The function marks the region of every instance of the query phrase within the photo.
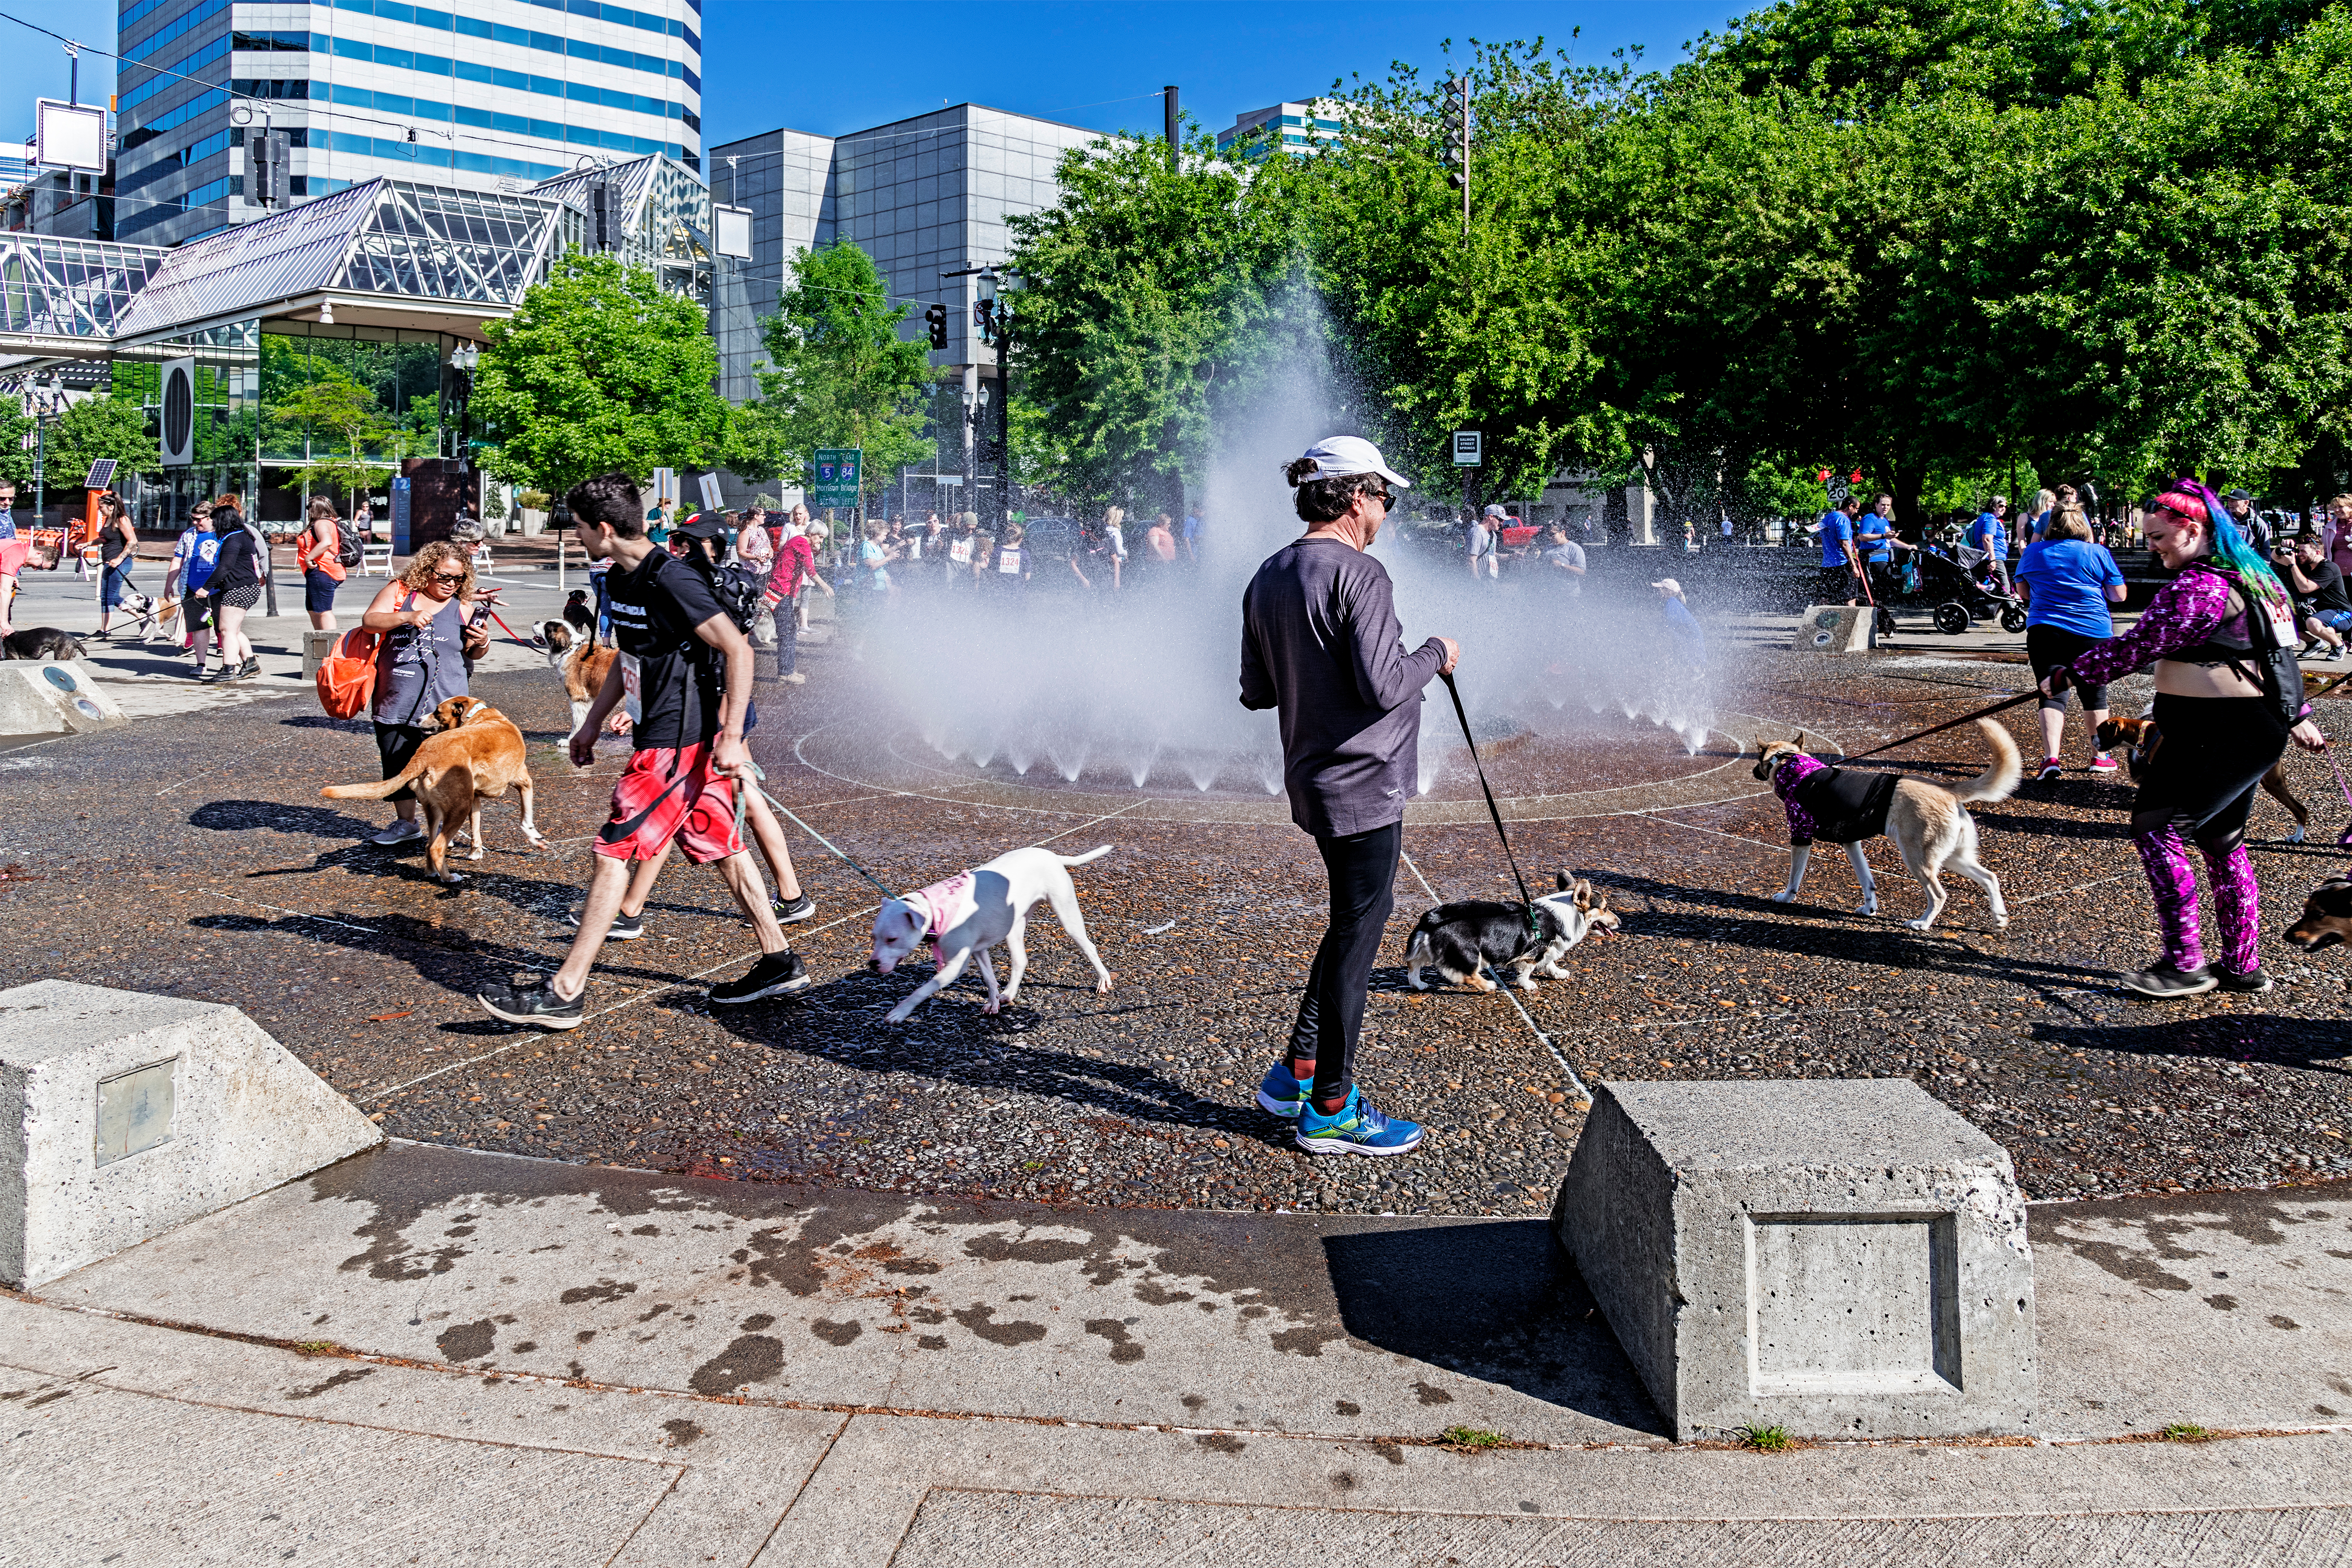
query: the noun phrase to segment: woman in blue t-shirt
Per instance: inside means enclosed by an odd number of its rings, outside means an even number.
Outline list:
[[[2091,542],[2090,527],[2079,505],[2055,511],[2042,539],[2026,547],[2017,571],[2018,586],[2028,595],[2027,653],[2038,683],[2053,669],[2069,665],[2079,652],[2115,635],[2109,604],[2123,602],[2127,591],[2115,558],[2105,547]],[[2038,776],[2044,780],[2059,777],[2066,692],[2041,699],[2041,721],[2045,742],[2045,760]],[[2089,771],[2101,775],[2116,773],[2116,763],[2096,745],[2096,728],[2107,719],[2106,688],[2077,682],[2095,752]]]

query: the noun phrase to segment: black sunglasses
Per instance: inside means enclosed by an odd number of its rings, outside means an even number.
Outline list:
[[[434,573],[431,579],[437,583],[462,584],[466,579],[466,574],[460,573],[453,575],[446,573]]]

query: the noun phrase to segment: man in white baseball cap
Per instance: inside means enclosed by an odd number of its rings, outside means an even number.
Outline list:
[[[1455,668],[1459,646],[1437,636],[1406,653],[1385,568],[1368,553],[1402,479],[1367,440],[1342,436],[1320,442],[1284,468],[1307,532],[1265,561],[1244,594],[1240,700],[1246,709],[1278,710],[1293,822],[1314,837],[1329,880],[1330,918],[1312,965],[1286,1054],[1267,1070],[1256,1097],[1260,1107],[1297,1122],[1296,1143],[1309,1153],[1384,1155],[1408,1153],[1423,1141],[1420,1124],[1384,1116],[1365,1100],[1351,1078],[1370,973],[1392,905],[1405,802],[1415,786],[1421,692],[1432,677]]]

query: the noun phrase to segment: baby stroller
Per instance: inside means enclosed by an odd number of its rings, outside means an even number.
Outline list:
[[[1917,580],[1916,601],[1932,605],[1932,621],[1938,632],[1956,636],[1968,630],[1973,620],[1997,616],[2001,630],[2014,634],[2026,629],[2027,611],[2014,595],[2001,589],[1999,577],[1982,578],[1976,570],[1931,548],[1914,552]]]

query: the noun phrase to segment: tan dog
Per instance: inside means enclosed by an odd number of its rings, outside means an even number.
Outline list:
[[[1793,741],[1757,742],[1760,755],[1752,776],[1773,784],[1788,812],[1792,839],[1790,878],[1776,902],[1791,901],[1801,889],[1813,836],[1844,846],[1863,892],[1862,914],[1877,913],[1875,885],[1862,851],[1861,841],[1883,833],[1895,840],[1906,869],[1920,882],[1929,902],[1926,914],[1905,924],[1916,931],[1927,931],[1943,910],[1948,898],[1939,879],[1947,867],[1969,878],[1985,891],[1996,926],[2006,927],[2008,919],[1998,879],[1977,861],[1977,830],[1965,805],[2005,799],[2021,777],[2021,757],[2014,740],[2002,726],[1980,719],[1977,724],[1995,755],[1989,768],[1956,791],[1930,781],[1901,775],[1843,772],[1803,756],[1803,732]],[[1793,770],[1789,780],[1780,778],[1783,768]]]
[[[545,844],[533,821],[533,783],[527,766],[525,739],[507,717],[476,699],[460,697],[446,700],[433,710],[440,731],[425,739],[401,774],[380,783],[331,786],[321,790],[324,797],[383,799],[411,784],[420,804],[429,866],[435,878],[452,885],[463,879],[446,867],[451,831],[462,825],[471,846],[470,859],[480,860],[484,855],[480,821],[480,803],[503,795],[510,784],[519,791],[524,835],[534,847]]]
[[[572,732],[577,731],[616,658],[617,649],[596,643],[592,634],[584,633],[563,620],[551,619],[541,622],[538,630],[551,667],[560,674],[571,704]],[[606,726],[609,732],[625,734],[630,727],[629,714],[616,706]]]
[[[2101,723],[2095,734],[2099,749],[2112,752],[2121,742],[2126,748],[2128,771],[2136,782],[2141,778],[2162,743],[2162,733],[2150,718],[2144,716],[2134,718],[2112,717]],[[2284,778],[2283,757],[2260,780],[2261,788],[2282,805],[2294,817],[2295,826],[2284,837],[2286,843],[2303,843],[2310,818],[2309,809],[2294,793]]]

